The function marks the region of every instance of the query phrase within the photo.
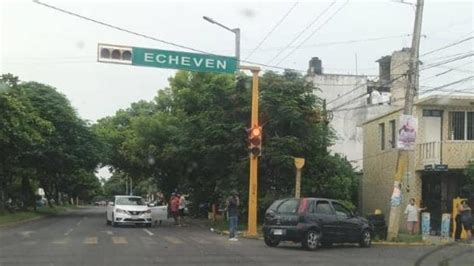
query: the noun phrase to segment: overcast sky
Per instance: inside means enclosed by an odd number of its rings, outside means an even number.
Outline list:
[[[26,0],[1,0],[1,44],[0,73],[14,73],[25,81],[33,80],[54,86],[69,98],[81,117],[91,121],[114,114],[118,109],[127,107],[133,102],[142,99],[151,100],[159,89],[166,87],[168,77],[173,76],[174,70],[96,63],[97,43],[105,43],[173,50],[183,49],[115,30],[56,11]],[[376,60],[411,44],[411,34],[413,30],[414,10],[412,6],[388,0],[366,1],[352,0],[345,4],[346,0],[336,0],[334,4],[330,1],[299,1],[282,23],[248,60],[261,63],[267,63],[276,57],[270,64],[290,68],[306,71],[310,57],[321,57],[325,73],[356,73],[356,56],[358,74],[376,75],[378,71]],[[234,50],[234,34],[203,20],[202,16],[206,15],[232,28],[239,27],[242,33],[242,59],[246,58],[261,40],[294,5],[296,1],[102,1],[62,1],[44,0],[43,2],[92,18],[158,38],[210,52],[233,56]],[[441,1],[425,0],[425,6],[422,31],[425,37],[421,40],[421,54],[474,35],[474,1]],[[436,68],[422,72],[421,85],[430,87],[437,86],[473,75],[473,56],[444,66],[454,67],[458,69],[434,78],[434,75],[449,70],[445,68]],[[425,64],[436,62],[450,55],[473,52],[472,40],[421,58]],[[301,46],[286,58],[291,49],[283,49],[324,10],[331,5],[330,9],[291,46]],[[456,85],[452,89],[473,88],[472,81]]]

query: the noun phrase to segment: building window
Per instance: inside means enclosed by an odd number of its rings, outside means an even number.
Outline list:
[[[390,122],[389,120],[390,132],[390,139],[389,141],[391,148],[395,148],[396,146],[396,124],[395,120],[391,120]]]
[[[385,127],[384,123],[380,123],[382,124],[379,124],[379,128],[380,142],[380,146],[381,150],[385,150]]]
[[[423,112],[423,116],[426,117],[441,117],[442,115],[442,110],[428,110],[424,109]]]
[[[450,123],[449,122],[450,129],[450,140],[474,140],[474,112],[450,112],[450,117],[449,115]]]
[[[474,112],[467,112],[467,139],[470,140],[474,140]]]

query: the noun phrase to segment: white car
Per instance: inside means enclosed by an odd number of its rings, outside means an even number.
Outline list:
[[[107,225],[115,226],[121,224],[142,224],[150,228],[153,223],[152,212],[149,206],[147,206],[142,198],[138,196],[115,196],[112,201],[108,203],[106,214],[106,221]]]

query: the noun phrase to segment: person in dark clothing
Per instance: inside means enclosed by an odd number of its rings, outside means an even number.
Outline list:
[[[455,241],[460,241],[462,230],[462,225],[460,219],[460,214],[457,214],[455,218],[456,227],[455,232]]]
[[[460,222],[466,231],[467,233],[467,241],[471,241],[472,233],[472,217],[471,208],[467,205],[467,201],[463,200],[459,206],[458,208],[459,214],[459,218]]]
[[[236,235],[236,230],[238,222],[238,216],[239,210],[238,210],[240,203],[240,202],[237,191],[232,191],[232,195],[228,198],[227,202],[227,206],[229,223],[229,240],[232,241],[237,241]]]

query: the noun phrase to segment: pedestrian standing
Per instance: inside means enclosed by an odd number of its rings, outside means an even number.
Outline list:
[[[232,241],[239,241],[236,237],[236,228],[237,230],[239,208],[240,202],[237,191],[235,191],[235,190],[231,192],[232,195],[228,198],[227,202],[227,206],[229,223],[229,240]]]
[[[179,215],[179,195],[173,192],[170,199],[170,212],[172,217],[173,217],[175,226],[180,224]]]
[[[471,241],[472,235],[472,211],[470,207],[468,205],[466,200],[463,200],[460,205],[459,204],[458,210],[460,217],[460,222],[467,233],[467,242]]]
[[[404,213],[407,215],[407,226],[408,232],[412,235],[414,235],[416,230],[419,219],[418,220],[419,212],[426,209],[427,208],[418,208],[415,204],[415,199],[411,198],[409,203],[406,208]]]

